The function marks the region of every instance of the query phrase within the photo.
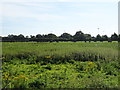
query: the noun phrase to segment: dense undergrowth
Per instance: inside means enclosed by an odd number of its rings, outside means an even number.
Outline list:
[[[119,71],[120,67],[118,61],[119,61],[118,54],[118,43],[116,42],[111,43],[103,42],[93,42],[89,43],[81,42],[69,42],[49,43],[45,43],[25,42],[18,42],[16,43],[3,43],[3,53],[1,59],[2,57],[2,77],[3,75],[2,82],[2,88],[27,88],[31,89],[50,88],[115,88],[119,88],[118,78],[120,77],[119,75]]]

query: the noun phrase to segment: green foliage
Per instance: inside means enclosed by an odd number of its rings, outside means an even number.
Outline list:
[[[119,72],[120,67],[118,61],[118,55],[117,42],[108,43],[106,42],[100,43],[102,42],[93,42],[89,43],[79,42],[73,43],[75,42],[69,42],[49,43],[41,43],[29,42],[25,42],[19,43],[21,42],[16,42],[14,43],[3,43],[3,53],[2,58],[1,58],[3,63],[2,66],[2,85],[3,89],[6,88],[18,88],[22,89],[29,88],[33,90],[35,89],[46,88],[118,88],[118,77],[120,77],[118,72]]]

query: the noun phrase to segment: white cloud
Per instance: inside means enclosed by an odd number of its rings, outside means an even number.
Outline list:
[[[12,4],[13,5],[9,4],[4,4],[3,12],[3,16],[5,17],[9,17],[10,19],[10,17],[15,18],[33,18],[39,20],[47,20],[60,19],[64,19],[65,17],[66,16],[61,16],[57,14],[53,14],[43,13],[42,14],[38,13],[39,11],[35,13],[35,12],[34,13],[31,11],[35,11],[34,10],[35,9],[31,9],[28,7],[21,6]],[[41,5],[39,6],[43,8],[41,9],[44,10],[46,8],[50,9],[50,7],[51,6],[43,6],[45,5],[41,6]],[[25,3],[27,4],[25,5],[36,6],[38,7],[39,5],[35,4],[31,4],[27,3],[29,4]],[[55,8],[53,7],[51,7],[51,8]]]

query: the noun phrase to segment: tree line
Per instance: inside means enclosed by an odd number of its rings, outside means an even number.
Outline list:
[[[98,41],[102,41],[100,42],[105,41],[111,42],[114,41],[119,41],[120,39],[120,33],[119,35],[115,33],[113,34],[109,37],[106,35],[102,35],[102,37],[99,33],[96,37],[92,36],[90,35],[92,34],[85,34],[81,31],[78,31],[74,34],[76,35],[72,35],[68,33],[64,33],[59,36],[55,36],[57,35],[51,33],[43,35],[39,34],[38,34],[34,36],[35,35],[30,35],[30,37],[22,35],[23,34],[17,35],[12,35],[14,34],[9,35],[6,37],[0,37],[2,38],[2,42],[28,42],[32,41],[41,42],[52,42],[67,41],[74,41],[72,42],[81,41],[86,41],[84,42],[89,41],[89,42],[92,41],[96,41],[94,42]]]

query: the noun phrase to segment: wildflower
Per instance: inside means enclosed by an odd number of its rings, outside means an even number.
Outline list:
[[[26,76],[25,79],[28,79]]]
[[[22,75],[19,75],[20,78],[24,78],[26,76]]]
[[[45,58],[50,59],[52,57],[50,56],[45,56]]]
[[[98,66],[93,62],[88,62],[86,68],[85,67],[85,72],[87,72],[94,69],[94,68]]]
[[[88,64],[89,66],[94,65],[94,62],[89,62]]]
[[[19,78],[28,79],[27,77],[23,75],[19,75]]]

